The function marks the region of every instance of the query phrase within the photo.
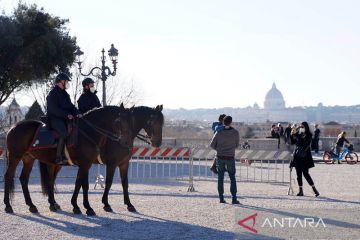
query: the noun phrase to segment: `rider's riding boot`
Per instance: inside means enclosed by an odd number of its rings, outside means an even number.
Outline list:
[[[65,138],[59,138],[57,147],[56,156],[56,164],[64,165],[67,164],[67,160],[64,153],[65,142]]]
[[[216,174],[218,174],[217,167],[216,166],[216,162],[215,160],[211,168],[209,169]]]
[[[299,194],[298,192],[297,196],[304,196],[303,192],[303,188],[301,187],[299,187]]]
[[[312,186],[312,188],[315,194],[315,197],[318,197],[320,195],[315,186]]]

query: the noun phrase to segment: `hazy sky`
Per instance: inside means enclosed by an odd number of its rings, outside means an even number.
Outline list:
[[[162,103],[167,108],[196,108],[243,107],[257,102],[262,107],[265,95],[275,81],[285,98],[286,106],[313,105],[322,102],[326,105],[348,105],[359,104],[360,54],[360,1],[341,0],[220,0],[216,1],[206,0],[130,0],[86,0],[64,0],[60,1],[42,0],[26,0],[27,3],[34,3],[51,13],[70,20],[71,35],[75,35],[82,50],[88,54],[87,62],[99,58],[102,47],[107,50],[113,42],[119,51],[119,72],[123,77],[132,76],[144,92],[144,105],[154,105]],[[0,0],[0,8],[9,13],[17,5],[17,0]]]

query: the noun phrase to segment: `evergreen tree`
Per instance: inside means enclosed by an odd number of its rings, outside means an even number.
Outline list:
[[[36,100],[29,109],[29,110],[25,116],[25,119],[28,120],[40,120],[40,117],[44,115],[44,113],[41,108],[38,102]]]
[[[68,20],[59,18],[48,13],[34,5],[26,5],[20,2],[18,6],[14,11],[13,15],[9,16],[5,15],[0,15],[0,105],[6,101],[13,92],[30,86],[35,83],[42,83],[48,79],[51,75],[61,71],[65,71],[74,62],[75,58],[74,53],[77,47],[75,38],[69,36],[69,31],[66,26]]]

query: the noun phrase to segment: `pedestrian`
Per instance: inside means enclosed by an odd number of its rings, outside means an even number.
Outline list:
[[[82,94],[79,98],[77,102],[78,102],[78,106],[79,110],[82,114],[88,112],[88,111],[101,106],[99,99],[96,94],[97,92],[95,87],[93,79],[89,78],[85,78],[82,82],[83,89],[83,93]]]
[[[289,123],[285,129],[284,132],[284,136],[285,142],[288,146],[291,142],[290,140],[291,128],[291,124]]]
[[[218,132],[224,129],[223,120],[224,119],[226,115],[224,114],[220,114],[218,118],[218,122],[213,122],[212,125],[212,129],[214,133]],[[211,167],[210,170],[216,174],[218,173],[216,165],[216,158],[215,158]]]
[[[291,142],[296,145],[294,153],[293,159],[290,164],[290,168],[295,167],[297,176],[297,180],[299,187],[299,191],[297,196],[304,196],[303,189],[302,174],[312,188],[314,192],[316,197],[320,195],[319,194],[309,173],[309,169],[315,167],[314,162],[311,153],[311,147],[312,135],[310,131],[309,126],[307,122],[302,122],[300,126],[292,130],[291,135]]]
[[[55,163],[62,165],[66,165],[68,161],[64,153],[65,143],[67,132],[66,121],[71,120],[76,116],[81,117],[81,114],[71,101],[69,94],[65,90],[69,88],[69,81],[72,81],[66,73],[61,73],[56,76],[55,85],[49,93],[46,98],[47,104],[47,115],[50,124],[50,128],[55,130],[59,135],[58,144],[57,142],[56,158]]]
[[[314,134],[312,142],[312,147],[316,155],[317,154],[319,153],[319,144],[320,132],[321,132],[319,128],[319,126],[320,125],[316,124],[313,126],[315,127]]]
[[[224,178],[225,168],[227,169],[230,179],[230,190],[232,197],[232,204],[239,204],[239,201],[237,199],[237,188],[235,175],[236,171],[235,162],[235,150],[239,145],[239,132],[231,126],[232,120],[232,116],[226,116],[223,121],[224,125],[224,130],[215,133],[209,146],[216,151],[216,156],[218,175],[218,191],[220,203],[226,203],[224,196]]]
[[[339,157],[340,155],[340,153],[343,147],[345,142],[349,144],[351,143],[346,139],[346,132],[344,131],[342,131],[338,136],[336,143],[336,149],[335,147],[336,153]],[[338,164],[340,164],[340,158],[338,158]]]

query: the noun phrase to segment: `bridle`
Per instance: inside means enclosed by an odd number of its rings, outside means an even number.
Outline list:
[[[148,121],[147,119],[146,126],[142,128],[147,129],[148,129],[150,133],[150,137],[147,133],[146,135],[138,133],[135,137],[142,141],[150,145],[151,145],[151,141],[148,140],[151,139],[154,131],[153,128],[153,124],[155,119],[157,119],[156,115],[154,114],[153,113]],[[135,122],[134,118],[133,121],[134,122]]]

